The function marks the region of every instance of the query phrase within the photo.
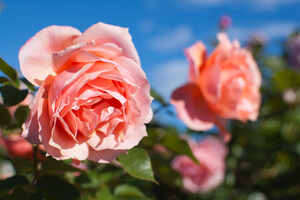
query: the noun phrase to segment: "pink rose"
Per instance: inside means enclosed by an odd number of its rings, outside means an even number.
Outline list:
[[[33,146],[18,134],[11,134],[7,136],[1,138],[3,141],[5,148],[10,156],[13,157],[19,157],[31,160],[33,160]],[[44,159],[44,157],[39,151],[38,153],[38,158],[40,159]],[[39,146],[39,150],[43,150],[43,146]]]
[[[150,87],[144,72],[141,67],[139,58],[127,29],[102,23],[98,23],[92,26],[83,33],[74,28],[66,26],[50,26],[40,31],[27,42],[21,49],[19,53],[20,66],[23,74],[31,83],[40,87],[30,107],[31,113],[23,127],[22,136],[32,143],[37,144],[44,144],[47,153],[59,160],[72,158],[77,164],[80,160],[87,159],[103,163],[109,162],[122,153],[138,144],[141,139],[147,135],[145,125],[152,117],[152,111],[150,107],[152,99],[149,93]]]
[[[225,33],[218,34],[219,44],[215,49],[210,56],[207,56],[204,44],[198,42],[185,51],[190,63],[190,67],[189,71],[190,81],[174,91],[171,98],[171,102],[176,108],[179,118],[184,121],[187,126],[194,130],[201,131],[211,129],[215,123],[218,125],[224,140],[228,142],[230,139],[230,135],[226,133],[223,123],[224,119],[235,119],[243,121],[251,120],[255,121],[257,118],[261,100],[259,89],[261,84],[261,75],[256,63],[251,54],[247,49],[241,48],[238,40],[231,43]]]
[[[227,147],[220,140],[215,137],[210,136],[197,143],[196,141],[189,140],[189,144],[192,151],[195,157],[196,157],[200,164],[197,164],[188,157],[183,155],[179,155],[174,158],[171,164],[172,168],[181,174],[183,181],[183,188],[188,191],[193,193],[202,192],[206,192],[211,190],[223,183],[226,167],[225,162],[225,158],[228,152]]]

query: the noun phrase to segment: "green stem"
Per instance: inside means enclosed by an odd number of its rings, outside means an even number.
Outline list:
[[[30,199],[30,195],[33,188],[36,182],[39,175],[39,171],[38,164],[39,166],[38,155],[38,145],[34,145],[33,147],[33,151],[34,171],[33,175],[34,175],[33,179],[28,192],[27,194],[27,198],[25,199],[29,200]]]

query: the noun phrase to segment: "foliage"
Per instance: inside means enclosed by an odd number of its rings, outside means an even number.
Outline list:
[[[84,167],[73,165],[71,160],[58,161],[50,157],[39,157],[40,150],[34,146],[34,160],[10,156],[3,148],[0,152],[0,163],[10,162],[14,170],[15,174],[0,181],[0,199],[75,199],[109,199],[133,199],[137,200],[158,199],[188,199],[221,200],[227,199],[240,200],[268,199],[273,200],[296,200],[300,198],[300,179],[298,174],[300,169],[300,73],[287,67],[286,57],[279,55],[268,55],[264,50],[264,44],[255,44],[251,48],[263,74],[262,103],[259,118],[256,122],[243,123],[236,121],[231,121],[228,127],[232,135],[232,139],[228,145],[229,151],[226,162],[227,166],[226,177],[224,183],[213,191],[201,194],[192,194],[182,190],[181,176],[170,167],[171,160],[178,154],[183,154],[198,162],[185,140],[180,139],[180,134],[176,128],[163,126],[154,120],[147,126],[148,136],[143,139],[138,146],[127,153],[119,156],[116,161],[110,164],[100,164],[89,161],[83,161]],[[0,77],[2,101],[0,105],[0,127],[4,136],[14,133],[20,134],[22,125],[30,112],[27,106],[19,105],[29,93],[34,93],[35,87],[22,78],[18,78],[16,71],[0,58],[0,69],[5,76]],[[165,109],[170,105],[158,94],[152,89],[151,93],[160,109]],[[200,135],[215,134],[214,132],[194,132],[187,129],[186,134]],[[18,106],[13,115],[9,111],[9,107]],[[28,89],[19,89],[20,83],[24,83]],[[2,164],[0,169],[3,176]]]

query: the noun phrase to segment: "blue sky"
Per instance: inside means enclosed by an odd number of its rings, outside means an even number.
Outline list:
[[[218,21],[222,15],[230,15],[233,23],[228,32],[231,39],[236,38],[243,42],[252,35],[259,33],[266,38],[273,52],[277,52],[281,40],[297,28],[300,28],[300,0],[83,0],[28,0],[24,1],[16,0],[0,0],[2,7],[0,14],[0,56],[19,71],[18,56],[18,51],[23,44],[38,31],[50,25],[68,25],[76,28],[83,32],[90,26],[100,21],[106,23],[124,27],[128,27],[140,57],[143,68],[153,88],[162,94],[167,100],[173,89],[187,81],[187,68],[188,64],[182,50],[199,40],[209,45],[211,40],[215,38],[218,28]]]

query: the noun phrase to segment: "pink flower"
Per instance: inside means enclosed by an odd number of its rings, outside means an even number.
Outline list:
[[[219,44],[215,49],[210,56],[207,56],[204,44],[199,41],[185,51],[190,63],[189,73],[190,81],[174,91],[171,98],[171,102],[176,108],[179,118],[190,128],[194,130],[201,131],[211,129],[215,123],[218,125],[223,138],[227,143],[231,138],[224,127],[223,123],[224,119],[235,119],[243,121],[251,120],[255,121],[257,118],[261,100],[259,89],[261,84],[261,75],[256,63],[248,50],[241,48],[238,40],[231,43],[225,33],[218,34]]]
[[[19,53],[20,66],[23,74],[32,84],[40,87],[30,107],[31,113],[23,127],[22,136],[32,143],[37,144],[43,143],[48,154],[59,160],[72,158],[77,164],[81,160],[87,159],[103,163],[109,162],[122,153],[138,144],[141,139],[147,135],[145,125],[152,117],[152,111],[150,107],[152,99],[149,93],[150,87],[144,72],[141,67],[139,58],[127,29],[102,23],[98,23],[90,27],[83,34],[74,28],[65,26],[50,26],[40,31],[27,42],[21,49]]]
[[[200,164],[197,164],[188,157],[183,155],[179,155],[174,158],[171,164],[172,168],[181,174],[183,181],[183,188],[188,191],[193,193],[210,191],[218,186],[223,182],[226,168],[225,162],[225,158],[228,152],[227,148],[224,143],[215,137],[210,136],[206,138],[200,142],[196,143],[195,141],[189,140],[189,144],[192,151],[195,157],[196,157]]]
[[[3,141],[5,149],[6,149],[8,153],[12,158],[15,157],[19,157],[31,160],[33,160],[33,146],[18,134],[11,134],[0,139]],[[38,151],[38,158],[40,159],[44,159],[44,156],[40,153]],[[43,150],[43,146],[39,146],[39,150]]]
[[[232,20],[230,16],[228,15],[225,15],[221,16],[221,17],[219,21],[219,27],[221,30],[229,28],[229,27],[232,23]]]

